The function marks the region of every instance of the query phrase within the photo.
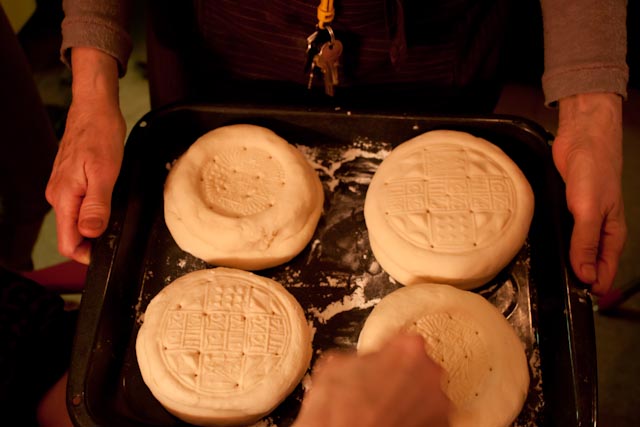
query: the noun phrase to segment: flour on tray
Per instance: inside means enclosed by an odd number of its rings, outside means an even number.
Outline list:
[[[353,147],[343,151],[339,151],[328,153],[326,148],[295,145],[305,156],[314,168],[321,173],[321,177],[328,179],[327,184],[329,191],[333,192],[340,182],[354,182],[360,184],[368,184],[370,176],[355,175],[349,179],[338,176],[337,172],[341,169],[343,165],[348,163],[353,162],[357,159],[371,159],[376,161],[384,159],[389,153],[391,149],[389,144],[382,142],[376,142],[364,137],[356,137],[353,142]]]
[[[270,416],[269,418],[265,418],[247,427],[279,427],[274,422],[272,418]]]
[[[343,297],[342,300],[331,302],[325,308],[310,307],[308,311],[322,324],[324,324],[336,315],[343,312],[349,311],[355,308],[360,309],[364,309],[369,308],[377,304],[380,300],[380,298],[367,299],[365,292],[365,288],[369,281],[367,277],[359,277],[355,279],[356,289],[350,294]]]

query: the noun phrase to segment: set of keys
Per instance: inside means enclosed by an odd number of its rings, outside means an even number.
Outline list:
[[[309,73],[308,89],[312,88],[314,79],[319,75],[323,78],[325,93],[329,96],[333,96],[335,92],[335,87],[339,82],[339,74],[338,70],[343,47],[341,42],[335,38],[333,30],[329,24],[334,17],[333,1],[329,0],[321,0],[321,4],[318,8],[318,21],[317,30],[307,38],[307,60],[305,71]]]

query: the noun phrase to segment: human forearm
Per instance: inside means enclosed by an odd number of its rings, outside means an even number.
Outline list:
[[[110,55],[117,61],[119,76],[125,75],[128,60],[132,49],[132,41],[128,31],[132,0],[63,0],[64,17],[61,27],[62,31],[61,58],[65,64],[71,65],[70,53],[73,48],[80,47],[92,47]]]
[[[601,147],[601,153],[606,155],[606,159],[613,167],[617,178],[621,178],[622,166],[622,101],[620,96],[614,93],[586,93],[566,97],[559,100],[559,114],[558,141],[554,145],[554,159],[561,174],[565,175],[568,161],[575,154],[561,144],[566,144],[569,140],[569,136],[579,131],[587,131],[593,138],[592,144],[596,144]],[[581,148],[577,145],[574,149]]]
[[[622,101],[620,96],[612,93],[587,93],[564,98],[559,101],[560,110],[558,134],[553,145],[554,161],[566,184],[566,195],[568,207],[574,218],[574,226],[571,239],[570,258],[573,269],[581,281],[592,285],[593,293],[600,294],[606,293],[612,285],[626,237],[626,229],[621,184],[622,160]]]
[[[565,1],[541,0],[544,27],[545,69],[542,81],[546,105],[559,104],[559,121],[558,134],[553,145],[553,159],[565,182],[567,204],[574,220],[569,254],[572,267],[578,278],[591,286],[591,290],[597,294],[606,293],[612,285],[626,237],[626,228],[621,186],[622,156],[622,99],[627,95],[628,68],[626,61],[627,36],[626,31],[626,0],[587,0]]]
[[[118,70],[117,61],[111,56],[97,49],[86,47],[74,47],[72,51],[71,59],[73,80],[72,85],[73,102],[89,102],[101,104],[106,103],[111,106],[118,106]]]
[[[541,0],[544,29],[545,70],[542,80],[546,104],[552,104],[562,98],[581,93],[611,92],[625,97],[628,72],[626,61],[626,0],[585,0],[567,1]]]
[[[68,114],[65,129],[47,188],[46,197],[56,212],[59,251],[63,255],[85,263],[89,262],[91,244],[87,239],[99,236],[106,227],[110,212],[111,193],[118,174],[122,159],[126,125],[119,108],[117,63],[113,57],[97,49],[77,47],[72,51],[72,101]]]

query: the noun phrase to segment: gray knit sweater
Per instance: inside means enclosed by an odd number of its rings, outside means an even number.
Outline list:
[[[448,6],[419,12],[426,17],[415,19],[416,11],[403,7],[402,0],[343,0],[337,3],[336,29],[355,35],[357,41],[357,60],[350,76],[344,80],[361,84],[421,80],[449,86],[464,86],[483,72],[483,61],[492,55],[491,47],[495,42],[490,33],[500,22],[500,12],[486,1],[450,0],[441,3]],[[194,11],[193,25],[204,46],[238,78],[282,80],[304,82],[306,78],[300,71],[304,59],[305,39],[315,25],[316,1],[302,0],[245,1],[227,0],[206,1],[196,0],[190,5]],[[547,106],[566,96],[590,92],[614,92],[625,98],[629,72],[626,62],[626,0],[583,0],[567,1],[541,0],[544,27],[545,67],[542,83]],[[127,26],[128,0],[64,0],[63,42],[61,48],[62,59],[69,65],[69,50],[75,46],[93,46],[111,55],[118,61],[121,74],[125,73],[132,45]],[[410,21],[425,32],[421,34],[407,25]]]

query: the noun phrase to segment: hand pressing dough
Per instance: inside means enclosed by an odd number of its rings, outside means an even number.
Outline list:
[[[164,211],[166,224],[172,236],[180,248],[211,264],[247,270],[258,270],[282,264],[296,256],[312,238],[322,211],[324,197],[322,185],[317,174],[301,152],[270,130],[258,126],[243,124],[218,128],[200,137],[173,165],[166,180],[164,191]]]
[[[179,278],[167,286],[152,299],[147,308],[136,340],[136,353],[143,380],[157,400],[170,412],[184,421],[200,426],[237,425],[252,423],[269,413],[292,392],[307,370],[311,357],[311,334],[302,309],[293,296],[277,282],[245,271],[221,267],[193,272]]]
[[[420,334],[425,340],[425,349],[431,358],[444,369],[442,388],[454,405],[450,427],[499,427],[511,425],[522,409],[529,389],[529,372],[523,345],[507,320],[492,304],[478,294],[458,289],[450,285],[430,284],[418,284],[398,289],[382,299],[366,320],[358,340],[358,354],[364,354],[378,350],[395,335],[402,332]]]
[[[376,258],[388,274],[405,286],[426,281],[451,284],[463,289],[470,289],[483,285],[494,277],[514,258],[526,239],[533,215],[534,197],[528,181],[516,164],[498,147],[485,140],[463,132],[440,130],[422,134],[396,147],[380,165],[373,177],[366,195],[364,213],[372,250]]]

